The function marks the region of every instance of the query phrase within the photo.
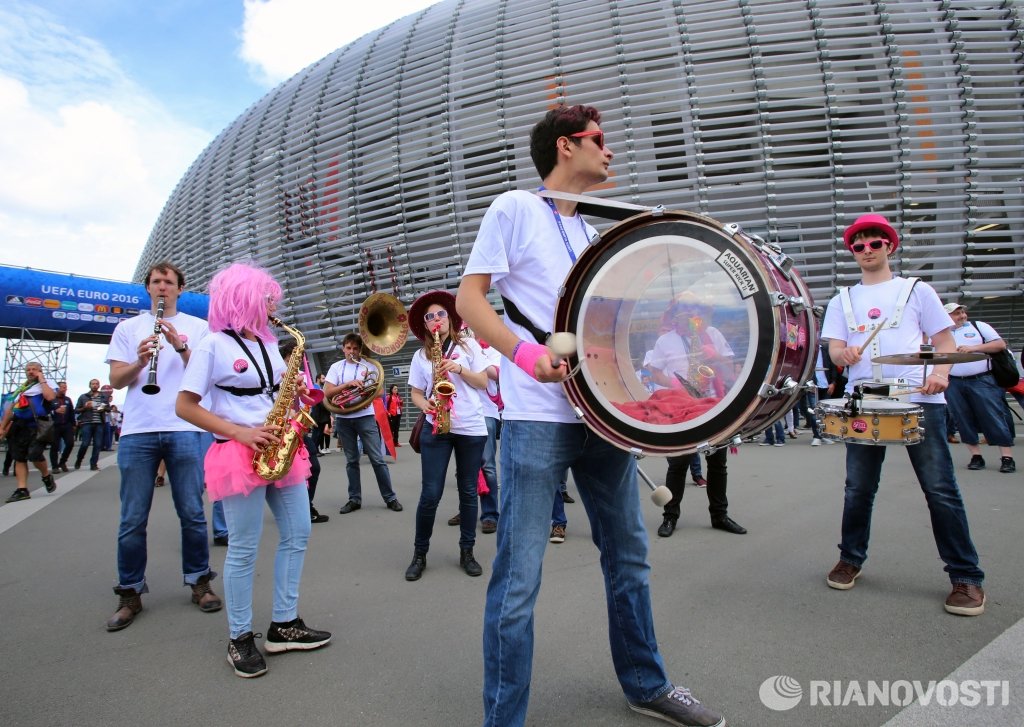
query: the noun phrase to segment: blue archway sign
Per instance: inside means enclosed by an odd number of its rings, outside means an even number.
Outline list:
[[[0,337],[21,338],[23,330],[29,330],[35,339],[68,341],[79,343],[108,343],[117,323],[151,307],[150,297],[142,284],[107,280],[76,275],[0,265]],[[178,310],[204,319],[208,316],[209,296],[204,294],[184,292],[178,300]]]

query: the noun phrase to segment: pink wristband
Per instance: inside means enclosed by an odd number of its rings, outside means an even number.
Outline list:
[[[549,355],[547,347],[543,344],[521,341],[516,347],[514,353],[514,363],[531,377],[536,380],[535,366],[537,361],[543,356]]]

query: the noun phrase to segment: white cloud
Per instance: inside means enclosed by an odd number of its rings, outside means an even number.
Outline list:
[[[252,69],[255,80],[268,86],[274,86],[342,46],[395,20],[434,4],[433,0],[388,0],[376,3],[339,2],[335,0],[244,0],[244,18],[240,56]]]
[[[0,262],[122,279],[127,279],[167,197],[190,163],[210,140],[210,134],[173,118],[158,101],[131,81],[101,45],[89,38],[77,37],[43,11],[30,5],[16,4],[0,10],[0,140],[0,223],[3,233]]]
[[[0,186],[0,263],[128,281],[159,212],[188,166],[211,138],[209,133],[174,118],[154,97],[129,79],[106,50],[93,39],[76,35],[46,12],[30,4],[6,2],[0,9]],[[72,393],[82,393],[93,375],[106,380],[107,366],[102,362],[105,347],[73,344],[68,356],[68,380]]]

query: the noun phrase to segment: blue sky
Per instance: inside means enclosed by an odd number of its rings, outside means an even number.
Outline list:
[[[435,3],[430,0],[390,0],[376,4],[340,0],[2,0],[0,10],[0,264],[129,281],[144,244],[167,198],[190,164],[223,128],[279,83],[338,48],[397,19]],[[73,394],[85,390],[89,377],[105,377],[104,347],[73,345],[69,354],[69,386]]]

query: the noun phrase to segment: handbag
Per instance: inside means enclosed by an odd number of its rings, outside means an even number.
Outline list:
[[[1010,388],[1017,385],[1020,379],[1016,363],[1008,347],[996,353],[987,354],[990,362],[990,370],[997,385],[1003,388]],[[983,343],[987,342],[978,327],[971,322],[972,327],[977,331]]]
[[[44,417],[36,417],[36,441],[46,444],[52,444],[55,439],[54,424],[52,420],[48,415]]]
[[[420,453],[420,439],[422,430],[426,422],[426,414],[421,412],[415,422],[411,430],[409,438],[409,444],[415,453]]]
[[[1008,349],[1004,349],[996,353],[990,354],[991,370],[996,383],[1003,388],[1010,388],[1017,385],[1020,379],[1020,376],[1015,362],[1012,355]]]

